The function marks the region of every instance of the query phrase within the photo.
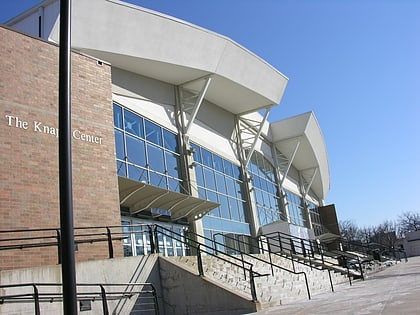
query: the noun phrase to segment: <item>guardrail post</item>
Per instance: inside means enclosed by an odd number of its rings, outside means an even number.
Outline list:
[[[40,311],[39,298],[39,294],[38,289],[35,284],[33,284],[34,292],[34,303],[35,311],[35,315],[40,315]]]
[[[58,256],[58,264],[61,264],[61,237],[60,230],[58,229],[56,229],[57,248]]]
[[[108,307],[107,302],[106,292],[103,286],[104,285],[99,285],[101,290],[102,304],[103,314],[105,315],[109,315]]]
[[[306,251],[305,245],[303,239],[301,239],[301,243],[302,251],[303,256],[306,257],[307,256]]]
[[[112,241],[112,237],[111,232],[109,228],[110,227],[106,227],[107,233],[108,246],[109,254],[109,259],[114,258],[114,254]]]
[[[251,265],[249,270],[250,276],[250,285],[252,300],[252,302],[256,302],[258,301],[257,298],[255,283],[254,278],[254,274],[252,269],[252,265]]]
[[[311,241],[309,242],[310,246],[310,250],[312,258],[316,257],[315,256],[313,245],[313,241]]]
[[[200,276],[204,276],[204,272],[203,269],[201,253],[200,244],[197,247],[197,261],[199,274]]]
[[[290,242],[291,250],[292,254],[296,254],[296,252],[294,242],[292,238],[289,238]]]
[[[148,227],[149,231],[148,229],[150,243],[151,249],[151,253],[155,253],[155,248],[154,235],[152,226],[148,225]]]

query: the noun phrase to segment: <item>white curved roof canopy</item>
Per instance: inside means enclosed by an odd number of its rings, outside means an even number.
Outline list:
[[[307,170],[317,170],[313,179],[311,189],[320,199],[325,199],[330,187],[330,180],[329,167],[325,142],[320,128],[315,116],[312,112],[309,112],[273,123],[272,122],[271,127],[273,142],[278,150],[289,159],[292,159],[292,164],[298,171],[303,172]],[[300,142],[296,150],[297,141]]]
[[[113,66],[175,85],[180,85],[212,74],[212,81],[205,95],[205,99],[235,114],[258,110],[280,102],[288,80],[285,76],[263,60],[233,41],[221,35],[166,15],[117,0],[73,0],[72,17],[72,44],[73,48],[111,63]],[[59,36],[58,23],[56,23],[51,33],[51,39],[58,42]]]

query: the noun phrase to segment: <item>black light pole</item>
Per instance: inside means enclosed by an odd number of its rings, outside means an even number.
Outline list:
[[[65,315],[77,315],[77,299],[76,286],[74,237],[73,222],[72,178],[71,132],[71,35],[71,0],[60,0],[60,18],[59,73],[59,178],[60,200],[60,215],[61,239],[62,288],[63,292],[63,310]]]

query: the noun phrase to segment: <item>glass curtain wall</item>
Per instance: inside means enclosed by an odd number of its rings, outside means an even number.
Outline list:
[[[279,221],[286,221],[287,219],[279,197],[279,192],[275,174],[275,169],[271,164],[261,153],[254,151],[248,166],[249,173],[252,178],[253,189],[258,215],[260,226]]]
[[[305,213],[304,201],[300,196],[294,193],[287,190],[283,190],[286,194],[287,205],[289,213],[290,218],[290,222],[295,225],[301,226],[309,228],[309,223],[308,218],[306,212]]]
[[[116,146],[117,169],[118,175],[173,191],[186,193],[182,186],[182,182],[180,174],[180,157],[177,138],[176,134],[129,110],[115,103],[114,104],[114,127]]]
[[[220,204],[220,206],[214,209],[203,218],[203,226],[205,236],[217,242],[224,244],[228,244],[228,240],[235,237],[240,234],[250,235],[250,228],[245,215],[245,201],[242,195],[242,187],[243,183],[241,177],[240,167],[216,154],[195,143],[191,143],[194,152],[193,156],[194,160],[198,194],[200,198],[212,201]],[[223,245],[219,245],[219,250],[224,250]]]
[[[309,213],[311,218],[312,228],[314,231],[315,236],[318,236],[326,232],[321,220],[318,208],[314,203],[307,201],[309,209]]]

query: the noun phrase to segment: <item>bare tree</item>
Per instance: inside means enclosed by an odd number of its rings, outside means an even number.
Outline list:
[[[403,212],[399,217],[398,223],[399,231],[399,235],[400,237],[404,237],[408,232],[419,231],[420,229],[420,213],[410,212],[412,211],[406,211],[408,212]]]
[[[352,221],[348,220],[344,220],[339,222],[339,226],[340,232],[342,238],[347,241],[351,241],[358,240],[359,238],[359,229],[356,224]]]

